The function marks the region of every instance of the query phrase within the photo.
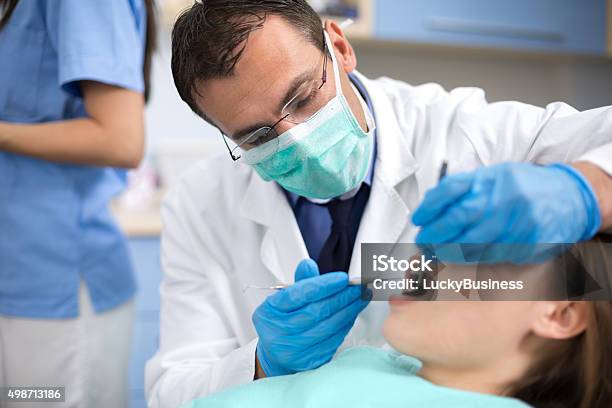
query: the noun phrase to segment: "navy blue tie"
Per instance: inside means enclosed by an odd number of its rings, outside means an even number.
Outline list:
[[[327,208],[330,214],[332,222],[330,234],[323,246],[317,260],[321,274],[329,272],[341,271],[348,272],[359,223],[366,203],[369,197],[370,187],[364,183],[354,197],[346,200],[335,199],[323,205]]]

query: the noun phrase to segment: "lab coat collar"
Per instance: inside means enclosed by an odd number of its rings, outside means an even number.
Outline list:
[[[251,171],[249,183],[242,200],[240,207],[241,216],[261,225],[264,229],[260,247],[260,255],[262,262],[275,277],[278,283],[290,283],[294,281],[294,272],[298,262],[303,259],[310,258],[293,212],[281,188],[276,183],[263,181],[255,171]]]
[[[352,255],[349,271],[350,278],[357,278],[361,276],[361,243],[397,243],[410,226],[410,195],[403,186],[412,175],[416,177],[417,167],[417,162],[411,153],[407,141],[411,136],[402,134],[398,122],[398,116],[389,98],[378,84],[366,78],[358,72],[353,73],[366,88],[371,98],[377,121],[378,149],[374,172],[375,176],[370,197],[361,221]]]
[[[370,97],[376,117],[377,135],[377,150],[376,165],[374,171],[376,176],[382,178],[387,185],[392,186],[396,186],[415,172],[417,165],[415,157],[411,154],[409,146],[404,142],[408,139],[407,135],[402,135],[397,120],[397,116],[388,95],[384,93],[380,86],[357,71],[356,70],[352,73],[365,88]]]

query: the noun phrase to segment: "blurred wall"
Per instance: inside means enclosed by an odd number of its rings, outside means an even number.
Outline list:
[[[380,44],[370,42],[356,41],[354,45],[358,58],[358,70],[370,77],[388,76],[414,84],[429,82],[438,82],[448,89],[460,86],[476,86],[485,89],[490,101],[507,100],[519,100],[538,105],[544,105],[553,101],[562,100],[582,110],[612,104],[612,61],[592,58],[560,57],[520,54],[500,51],[460,50],[452,48]],[[159,51],[155,58],[152,98],[147,110],[147,123],[149,139],[149,152],[154,151],[160,140],[169,138],[220,137],[218,131],[195,116],[180,99],[174,87],[170,67],[170,36],[167,30],[162,32]]]
[[[612,104],[612,62],[605,59],[531,55],[500,51],[464,50],[439,47],[388,45],[378,46],[374,43],[356,42],[355,49],[358,59],[358,70],[371,77],[385,75],[414,84],[429,82],[438,82],[448,89],[463,86],[475,86],[484,88],[490,101],[507,100],[517,100],[538,105],[544,105],[550,102],[562,100],[582,110]]]
[[[146,122],[149,151],[154,151],[161,138],[203,137],[210,136],[216,133],[216,129],[209,125],[194,114],[180,98],[174,84],[171,69],[171,46],[170,33],[164,25],[158,40],[158,50],[154,57],[152,75],[152,94],[146,112]]]

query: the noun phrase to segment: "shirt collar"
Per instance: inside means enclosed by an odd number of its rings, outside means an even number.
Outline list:
[[[348,75],[352,84],[357,91],[357,96],[363,109],[365,109],[365,105],[370,111],[375,124],[376,122],[376,115],[373,108],[373,105],[368,92],[362,82],[358,79],[356,75],[349,73]],[[377,129],[375,126],[373,134],[373,146],[371,155],[369,168],[363,183],[365,183],[371,187],[373,181],[375,164],[377,153]],[[292,208],[295,208],[300,197],[299,195],[283,189],[287,197]],[[324,203],[331,200],[314,200],[306,198],[310,201],[318,203]],[[350,199],[354,194],[351,195],[352,191],[344,194]]]

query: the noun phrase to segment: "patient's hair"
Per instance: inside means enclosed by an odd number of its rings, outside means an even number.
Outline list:
[[[588,310],[588,322],[586,330],[577,337],[564,340],[550,340],[538,352],[538,357],[525,376],[510,386],[506,394],[524,401],[538,408],[559,408],[563,407],[590,408],[609,408],[612,403],[612,302],[608,301],[587,302]],[[609,248],[611,243],[598,238],[584,246],[578,245],[574,246],[575,254],[586,269],[597,268],[612,271],[612,261]]]
[[[262,28],[268,15],[276,15],[281,17],[303,35],[307,41],[322,49],[324,40],[321,19],[305,0],[201,0],[196,2],[179,16],[174,26],[172,34],[172,59],[171,66],[175,84],[179,94],[195,113],[212,123],[198,108],[194,96],[197,92],[197,82],[213,78],[231,77],[237,63],[245,49],[250,33]]]

